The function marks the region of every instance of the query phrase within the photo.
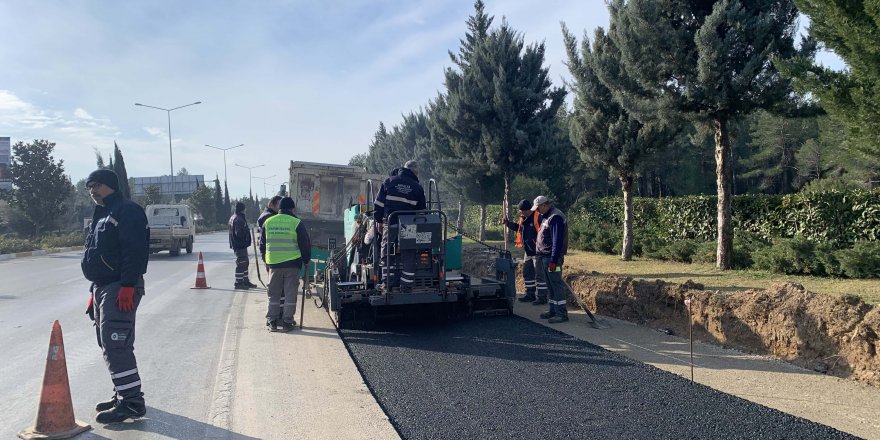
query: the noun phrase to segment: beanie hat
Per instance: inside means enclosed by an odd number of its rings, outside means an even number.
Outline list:
[[[86,186],[93,182],[104,184],[115,191],[119,191],[119,182],[117,174],[113,170],[102,168],[103,169],[98,169],[90,173],[86,181]]]
[[[244,211],[245,209],[245,204],[241,202],[236,202],[235,207],[235,211],[236,213],[240,213]]]
[[[532,206],[532,202],[526,199],[524,199],[520,201],[518,205],[518,209],[522,211],[527,210],[531,210]]]
[[[279,209],[284,210],[292,210],[296,207],[295,206],[294,200],[290,197],[283,197],[280,202],[279,207]]]

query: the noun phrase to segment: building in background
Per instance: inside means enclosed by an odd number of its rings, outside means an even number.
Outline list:
[[[172,193],[172,180],[171,176],[159,176],[155,177],[132,177],[133,185],[131,188],[132,197],[142,197],[145,192],[145,188],[152,186],[157,186],[163,196],[167,196],[169,200]],[[205,184],[204,175],[187,175],[183,176],[174,176],[173,186],[174,184],[173,192],[175,200],[181,200],[187,198],[196,190],[198,186]]]
[[[11,155],[11,144],[10,137],[0,137],[0,190],[12,190],[12,183],[10,171]]]

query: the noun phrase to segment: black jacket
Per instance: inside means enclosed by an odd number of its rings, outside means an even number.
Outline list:
[[[240,249],[247,248],[252,244],[252,240],[249,227],[243,213],[235,213],[230,218],[228,223],[229,229],[229,238],[230,248],[235,249]]]
[[[265,240],[263,235],[262,230],[263,225],[267,219],[277,214],[278,212],[270,208],[266,208],[266,209],[260,216],[257,221],[260,233],[260,237],[258,241],[258,245],[260,253],[263,257],[264,262],[265,260]]]
[[[505,226],[511,230],[520,233],[524,251],[527,256],[532,256],[536,255],[536,243],[538,232],[536,228],[534,211],[530,215],[523,217],[521,215],[521,223],[508,220],[505,221]],[[538,215],[539,221],[540,222],[540,215]],[[538,228],[540,224],[538,222]]]
[[[424,191],[417,177],[410,169],[398,168],[392,172],[391,176],[384,181],[375,200],[374,220],[378,223],[385,223],[385,219],[394,212],[408,210],[426,210],[426,201]],[[392,223],[397,224],[396,215]]]
[[[278,268],[301,267],[303,263],[309,264],[311,256],[311,241],[307,229],[301,220],[296,229],[297,239],[297,245],[301,254],[301,258],[267,266],[274,269]],[[260,243],[266,243],[266,234],[265,229],[261,228],[261,232]],[[291,212],[287,211],[281,211],[276,215],[288,215],[299,218]],[[261,256],[265,262],[265,245],[261,249]],[[272,216],[266,216],[267,219]]]
[[[150,232],[144,209],[136,203],[125,199],[118,191],[104,198],[104,206],[96,205],[89,230],[81,263],[82,271],[86,279],[100,286],[119,281],[123,287],[134,287],[142,276],[146,273],[149,255],[149,242]]]

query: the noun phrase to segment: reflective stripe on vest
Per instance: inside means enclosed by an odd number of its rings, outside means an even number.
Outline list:
[[[522,224],[524,219],[525,218],[521,217],[518,223],[518,227],[516,235],[516,248],[523,248],[522,237]],[[537,210],[533,212],[533,222],[536,233],[539,231],[539,226],[538,219],[539,213]]]
[[[298,246],[296,229],[300,223],[300,219],[289,215],[281,214],[277,214],[267,219],[263,226],[266,237],[266,251],[265,260],[267,264],[277,264],[301,258],[301,253]]]

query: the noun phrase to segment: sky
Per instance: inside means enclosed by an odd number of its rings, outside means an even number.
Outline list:
[[[402,115],[421,109],[443,89],[443,71],[451,65],[448,52],[457,52],[473,7],[473,0],[399,0],[269,1],[145,0],[134,2],[75,0],[55,2],[0,1],[4,33],[0,47],[0,136],[10,136],[13,142],[46,139],[56,144],[55,159],[62,159],[74,183],[95,168],[95,148],[109,160],[115,141],[123,152],[129,177],[165,175],[170,173],[167,112],[133,105],[139,103],[169,109],[201,100],[201,104],[171,111],[171,135],[174,169],[186,168],[189,173],[224,178],[223,154],[204,144],[222,148],[246,144],[228,151],[225,158],[231,197],[248,194],[249,171],[234,164],[252,168],[252,188],[260,195],[287,180],[290,160],[345,164],[353,155],[365,152],[381,120],[389,128],[402,122]],[[560,86],[568,77],[560,27],[561,20],[577,35],[608,24],[608,12],[602,0],[484,0],[497,25],[503,18],[530,43],[544,42],[552,82]],[[841,64],[829,55],[828,65]]]

